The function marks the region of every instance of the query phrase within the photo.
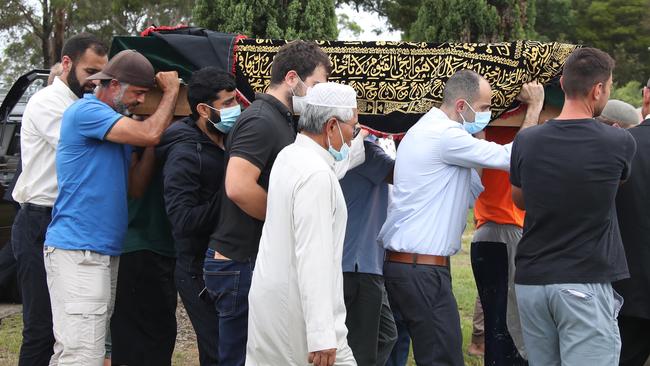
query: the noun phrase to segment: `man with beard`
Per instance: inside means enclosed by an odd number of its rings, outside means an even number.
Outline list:
[[[101,365],[104,359],[106,329],[112,312],[119,259],[127,227],[127,187],[131,146],[153,146],[158,144],[164,131],[171,121],[179,90],[179,80],[176,72],[161,72],[156,75],[150,62],[135,50],[125,50],[114,56],[102,71],[87,79],[102,81],[94,94],[87,94],[65,111],[61,125],[60,141],[56,155],[56,167],[59,192],[52,213],[52,220],[46,234],[44,252],[48,286],[51,299],[55,342],[51,364],[68,365]],[[130,108],[144,102],[145,94],[157,83],[163,94],[158,109],[145,121],[137,121],[125,116]]]
[[[163,162],[163,178],[165,207],[171,224],[177,255],[174,277],[178,291],[196,334],[201,365],[216,366],[218,362],[218,319],[213,304],[200,296],[205,287],[203,276],[203,264],[210,234],[218,217],[224,167],[224,139],[242,110],[235,97],[236,84],[233,76],[212,67],[206,67],[194,73],[188,87],[188,101],[193,115],[171,125],[165,133],[161,144],[157,149],[157,155]]]
[[[13,197],[22,207],[17,214],[12,227],[12,247],[17,263],[17,270],[23,305],[23,336],[18,365],[47,365],[53,352],[54,337],[52,331],[52,318],[43,259],[43,247],[46,229],[51,220],[52,207],[57,196],[57,180],[55,166],[55,154],[58,142],[62,116],[65,109],[82,96],[84,92],[91,92],[95,86],[92,82],[86,81],[87,77],[101,70],[107,62],[107,47],[92,34],[80,34],[70,38],[63,47],[61,63],[62,73],[53,79],[52,84],[36,93],[28,102],[23,115],[21,127],[21,137],[22,171],[13,190]]]

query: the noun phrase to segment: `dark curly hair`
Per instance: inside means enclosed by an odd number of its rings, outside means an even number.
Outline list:
[[[286,44],[279,49],[273,60],[271,72],[271,85],[276,85],[281,84],[289,70],[294,70],[303,81],[312,74],[319,65],[325,68],[328,76],[332,69],[331,63],[328,57],[315,42],[298,40]]]
[[[191,111],[191,115],[194,120],[198,120],[199,116],[196,108],[198,104],[203,103],[210,105],[213,102],[218,99],[217,94],[223,90],[230,92],[236,90],[236,83],[234,77],[230,74],[215,67],[208,66],[194,72],[188,85],[188,91],[187,96]]]

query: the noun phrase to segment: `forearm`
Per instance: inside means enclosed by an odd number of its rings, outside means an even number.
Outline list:
[[[129,172],[128,193],[131,198],[141,198],[146,191],[151,181],[155,167],[155,153],[153,147],[149,147],[144,150],[142,155],[139,159],[135,160]]]
[[[148,118],[143,121],[143,124],[150,139],[148,145],[157,145],[163,133],[172,121],[178,95],[178,89],[173,89],[164,92],[159,105],[155,112]]]
[[[169,218],[173,225],[176,235],[187,236],[213,229],[218,219],[220,198],[221,192],[217,191],[209,201],[199,205],[193,206],[182,206],[170,209]]]
[[[525,117],[520,129],[521,130],[537,125],[539,120],[539,116],[541,112],[543,104],[538,103],[528,105]]]

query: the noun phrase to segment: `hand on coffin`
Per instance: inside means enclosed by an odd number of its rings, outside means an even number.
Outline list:
[[[517,98],[521,102],[528,104],[529,108],[532,107],[537,107],[541,108],[543,106],[544,98],[544,89],[543,85],[536,81],[534,81],[524,84]]]
[[[180,87],[180,80],[176,71],[170,71],[168,72],[158,72],[156,75],[156,81],[159,87],[164,93],[174,91],[178,91]]]

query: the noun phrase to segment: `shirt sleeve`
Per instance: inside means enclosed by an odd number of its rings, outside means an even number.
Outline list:
[[[626,139],[624,145],[624,168],[621,176],[621,180],[628,180],[632,172],[632,161],[636,152],[636,142],[634,138],[628,131],[624,131],[626,136]]]
[[[305,319],[308,351],[313,352],[337,347],[334,318],[333,290],[334,270],[341,270],[340,265],[335,269],[334,252],[334,194],[333,183],[328,172],[318,172],[309,177],[306,181],[297,188],[294,195],[293,210],[293,226],[296,244],[295,249],[298,283],[300,297]]]
[[[391,172],[394,167],[394,160],[384,152],[381,147],[371,142],[364,142],[365,148],[365,163],[355,169],[355,171],[369,180],[374,184],[377,185],[384,181],[389,173]]]
[[[471,170],[470,189],[470,207],[474,207],[474,203],[479,196],[484,190],[484,187],[482,183],[481,178],[477,171],[474,169]]]
[[[520,173],[520,161],[519,157],[520,151],[520,146],[519,141],[521,135],[517,135],[513,143],[511,156],[510,173],[510,181],[512,185],[521,188]]]
[[[100,140],[105,140],[105,137],[117,121],[124,117],[111,108],[104,104],[88,102],[79,107],[75,114],[75,118],[76,126],[80,134],[85,137]]]
[[[461,128],[449,128],[442,133],[440,146],[442,161],[447,164],[461,166],[469,168],[490,168],[508,171],[510,164],[511,144],[503,145],[475,138]]]
[[[242,120],[233,132],[234,134],[231,139],[229,150],[230,157],[236,156],[245,159],[263,171],[273,153],[273,140],[276,134],[271,125],[261,117],[257,116],[253,118]]]

